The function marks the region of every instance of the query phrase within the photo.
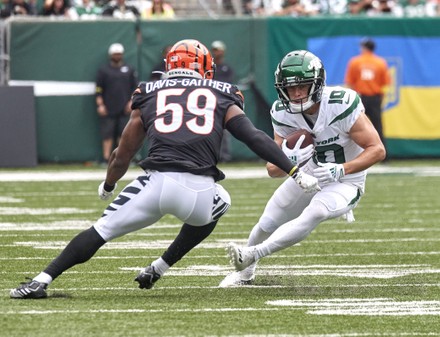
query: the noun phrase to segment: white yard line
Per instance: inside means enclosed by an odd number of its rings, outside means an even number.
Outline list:
[[[258,277],[271,276],[290,276],[294,277],[303,276],[308,276],[319,277],[324,276],[358,278],[378,280],[398,278],[403,276],[418,275],[440,274],[440,270],[428,264],[422,265],[405,265],[400,265],[282,265],[260,266],[257,273]],[[223,277],[232,271],[232,267],[228,266],[225,259],[225,265],[195,265],[182,268],[172,268],[167,272],[167,276],[187,277],[188,276],[208,276]],[[144,266],[138,265],[133,265],[126,267],[121,267],[111,272],[114,274],[136,273]],[[108,271],[83,271],[79,274],[89,274],[96,275],[108,273]],[[74,270],[69,270],[64,273],[70,275],[75,275],[80,273]],[[20,271],[20,274],[34,274],[34,271]],[[7,271],[0,271],[0,275],[7,274]],[[124,257],[119,258],[123,261]]]
[[[417,252],[405,252],[383,253],[378,253],[374,252],[370,253],[344,253],[322,254],[302,254],[282,255],[278,254],[265,257],[265,259],[297,258],[305,258],[328,257],[347,257],[356,256],[360,257],[377,256],[417,256],[440,255],[440,251],[419,251]],[[147,255],[143,254],[138,256],[125,256],[127,255],[119,256],[94,256],[94,259],[108,260],[119,259],[137,259],[156,258],[158,255]],[[47,260],[47,257],[37,256],[33,256],[31,257],[0,257],[0,261],[3,260],[7,261],[12,260]],[[204,259],[225,258],[225,254],[214,254],[210,255],[203,255],[191,256],[187,259]],[[264,266],[260,266],[260,268],[265,268]]]
[[[48,171],[44,172],[35,170],[16,172],[18,171],[8,170],[0,171],[0,181],[76,181],[95,180],[99,181],[105,178],[106,169],[93,171],[85,169],[84,170],[68,171]],[[369,169],[369,173],[374,174],[412,174],[422,176],[440,176],[440,167],[431,166],[417,167],[394,167],[383,165],[377,165]],[[260,167],[244,168],[228,168],[222,169],[226,175],[226,179],[263,178],[269,178],[264,165]],[[132,180],[142,173],[141,168],[130,168],[126,175],[122,178],[125,180]]]
[[[0,311],[0,315],[14,315],[18,314],[29,315],[70,314],[85,314],[92,313],[96,314],[117,313],[161,313],[165,312],[169,313],[194,312],[204,313],[209,312],[240,312],[301,310],[305,310],[308,314],[317,315],[340,315],[363,316],[435,316],[440,315],[440,301],[397,301],[386,298],[369,299],[357,298],[345,298],[341,299],[301,300],[285,300],[267,301],[266,304],[270,306],[257,308],[253,307],[239,308],[228,307],[224,308],[206,308],[172,309],[168,308],[160,309],[140,309],[136,308],[128,309],[96,309],[74,310],[10,310]]]
[[[398,301],[386,298],[342,298],[340,299],[300,300],[281,300],[267,301],[266,304],[276,306],[286,307],[306,310],[308,314],[319,315],[338,315],[361,316],[416,316],[423,315],[436,316],[440,315],[440,301]]]

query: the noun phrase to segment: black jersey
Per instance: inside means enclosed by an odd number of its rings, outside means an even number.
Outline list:
[[[140,83],[133,96],[132,109],[140,109],[149,144],[149,150],[148,157],[141,162],[140,166],[144,169],[151,169],[161,171],[188,172],[195,174],[213,176],[216,181],[224,178],[224,174],[216,167],[219,159],[224,126],[224,118],[229,107],[234,104],[243,109],[243,96],[237,87],[229,83],[212,80],[181,77]]]
[[[124,115],[124,110],[130,98],[138,83],[136,72],[130,65],[125,64],[114,68],[109,62],[99,68],[96,80],[96,91],[97,95],[102,95],[109,116],[113,116]]]

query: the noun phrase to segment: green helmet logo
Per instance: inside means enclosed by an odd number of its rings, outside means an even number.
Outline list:
[[[303,50],[296,50],[288,53],[281,61],[278,65],[275,72],[275,87],[278,93],[279,98],[289,113],[301,113],[307,110],[316,103],[321,102],[322,93],[325,83],[325,69],[320,59],[309,51]],[[301,100],[301,103],[295,103],[290,98],[286,88],[298,85],[310,85],[308,95]]]

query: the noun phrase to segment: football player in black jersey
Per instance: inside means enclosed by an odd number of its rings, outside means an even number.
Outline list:
[[[124,188],[105,210],[101,218],[90,228],[78,234],[52,262],[39,274],[31,280],[10,291],[10,298],[47,298],[46,288],[52,281],[74,265],[88,261],[106,242],[128,233],[150,226],[167,214],[173,215],[183,222],[181,231],[162,256],[140,271],[135,279],[141,288],[149,289],[172,266],[193,248],[210,235],[222,215],[226,213],[230,205],[230,197],[227,191],[218,184],[225,176],[217,167],[224,127],[263,159],[276,165],[287,173],[306,191],[314,191],[319,188],[317,179],[298,170],[271,138],[262,131],[255,128],[243,111],[243,96],[235,85],[213,80],[215,65],[209,50],[197,40],[183,40],[176,43],[166,55],[166,70],[161,80],[140,84],[133,94],[131,117],[123,133],[118,147],[112,152],[105,179],[98,188],[99,197],[105,201],[112,196],[118,181],[126,172],[133,157],[147,138],[149,145],[148,155],[139,165],[146,171]]]

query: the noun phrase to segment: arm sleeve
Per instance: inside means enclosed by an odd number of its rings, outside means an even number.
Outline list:
[[[226,125],[226,129],[237,139],[244,143],[255,153],[261,158],[277,166],[288,174],[293,176],[297,173],[297,168],[291,162],[274,141],[264,132],[256,128],[248,118],[243,113],[230,119]]]

